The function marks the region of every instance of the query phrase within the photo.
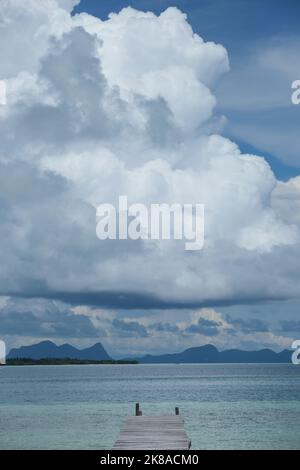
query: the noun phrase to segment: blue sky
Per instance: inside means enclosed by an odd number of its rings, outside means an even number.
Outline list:
[[[81,0],[80,4],[74,9],[74,13],[86,12],[105,20],[110,12],[118,12],[123,8],[129,6],[144,11],[152,11],[158,14],[170,6],[176,6],[188,15],[188,20],[194,31],[203,36],[208,40],[220,42],[231,51],[232,58],[239,57],[242,52],[241,47],[245,48],[255,42],[279,35],[286,35],[299,34],[299,22],[300,4],[295,0],[288,0],[284,1],[278,0],[254,0],[250,2],[245,0],[126,0]]]
[[[123,7],[131,6],[140,10],[153,12],[159,14],[170,6],[176,6],[186,13],[193,30],[206,40],[217,42],[225,46],[229,55],[231,70],[217,87],[218,110],[228,118],[228,123],[222,134],[232,137],[239,145],[243,152],[261,154],[267,159],[278,179],[286,180],[300,174],[300,158],[296,150],[300,145],[299,137],[297,136],[300,122],[300,109],[291,105],[291,82],[298,78],[291,72],[290,76],[270,71],[264,80],[264,68],[255,64],[255,56],[258,50],[268,50],[290,42],[297,44],[300,40],[299,18],[300,14],[300,3],[296,0],[251,0],[134,0],[130,1],[118,0],[81,0],[81,4],[74,8],[74,13],[86,12],[105,20],[110,12],[119,12]],[[254,66],[260,67],[259,71],[252,69],[254,75],[258,73],[258,78],[253,79],[253,74],[247,75],[246,68],[250,59]],[[273,140],[275,134],[283,142],[282,146],[278,144],[278,152],[274,147]],[[248,102],[260,100],[259,106],[252,105],[250,116]],[[280,104],[271,98],[277,95],[281,96]],[[247,103],[240,99],[242,94],[248,96]],[[293,146],[293,151],[285,147],[287,138],[290,143],[288,147]],[[259,131],[256,137],[255,130]]]

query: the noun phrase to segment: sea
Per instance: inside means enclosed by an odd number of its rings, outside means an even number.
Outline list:
[[[79,365],[57,366],[0,366],[0,449],[111,449],[116,439],[123,422],[135,412],[135,403],[139,402],[144,415],[173,414],[177,405],[184,419],[186,431],[192,442],[192,449],[300,449],[300,367],[292,364],[180,364],[140,365]]]

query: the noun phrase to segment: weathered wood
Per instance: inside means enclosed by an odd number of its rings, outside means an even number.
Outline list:
[[[139,449],[144,450],[172,450],[187,450],[190,448],[191,442],[184,429],[184,419],[179,415],[168,415],[164,416],[136,416],[128,418],[124,426],[121,430],[113,449],[117,450],[120,449],[135,450]]]

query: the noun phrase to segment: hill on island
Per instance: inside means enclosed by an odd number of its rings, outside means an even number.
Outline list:
[[[291,356],[292,352],[288,350],[284,350],[278,353],[268,349],[263,349],[255,351],[247,351],[236,349],[231,349],[220,352],[214,345],[205,345],[203,346],[190,348],[178,353],[158,355],[145,355],[128,359],[123,359],[123,361],[135,360],[142,364],[183,363],[287,363],[291,362]],[[44,341],[37,344],[29,346],[23,346],[19,348],[13,349],[8,354],[7,359],[19,359],[24,358],[37,360],[44,359],[73,359],[85,361],[107,361],[114,360],[108,354],[100,342],[88,348],[82,350],[68,344],[64,344],[59,346],[50,341]]]
[[[264,349],[256,351],[245,351],[237,349],[233,349],[222,351],[218,351],[218,349],[212,345],[206,345],[204,346],[190,348],[180,353],[157,355],[148,355],[134,358],[140,363],[219,363],[284,363],[291,362],[291,351],[287,350],[284,350],[278,353],[275,352],[270,349]]]
[[[68,344],[65,344],[58,346],[54,343],[50,341],[45,341],[29,346],[23,346],[19,348],[13,349],[8,353],[7,359],[28,358],[37,360],[46,358],[53,359],[60,359],[65,358],[83,360],[93,360],[97,361],[101,360],[111,360],[111,358],[103,347],[101,343],[97,343],[91,347],[84,349],[78,349],[75,347]]]

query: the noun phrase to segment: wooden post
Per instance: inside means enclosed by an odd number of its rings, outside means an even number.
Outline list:
[[[179,415],[179,407],[175,407],[175,415]]]

